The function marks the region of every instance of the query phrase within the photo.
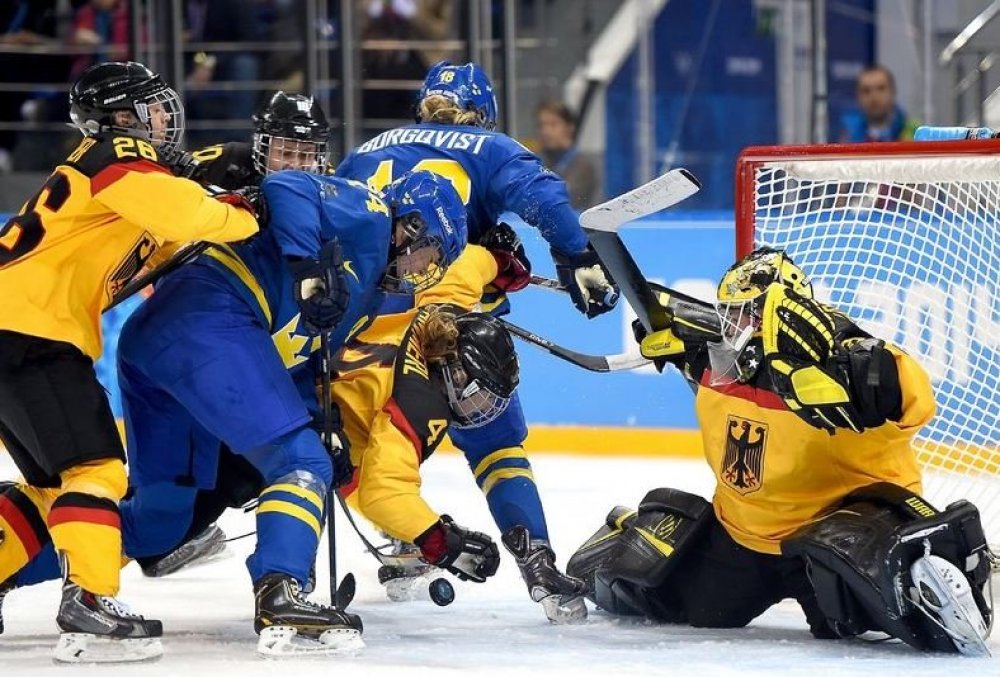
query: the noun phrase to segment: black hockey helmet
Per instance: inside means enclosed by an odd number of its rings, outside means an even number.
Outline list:
[[[454,424],[456,428],[472,428],[482,426],[497,418],[507,407],[519,382],[519,366],[510,335],[497,318],[481,313],[468,313],[455,318],[458,331],[457,346],[457,359],[449,363],[443,372],[450,406],[455,417]]]
[[[161,77],[142,64],[135,62],[105,62],[89,67],[73,84],[69,93],[70,115],[73,125],[89,136],[108,130],[149,140],[164,157],[179,152],[184,130],[184,112],[182,103],[177,93],[163,81]]]
[[[311,97],[277,91],[253,117],[253,155],[255,168],[262,176],[283,169],[298,169],[323,174],[327,166],[327,148],[331,128],[320,105]],[[274,170],[271,165],[278,165]]]

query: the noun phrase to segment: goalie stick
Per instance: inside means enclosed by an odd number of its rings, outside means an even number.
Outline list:
[[[647,332],[670,328],[672,320],[670,313],[658,302],[656,295],[617,233],[618,229],[626,223],[669,207],[695,194],[700,188],[700,183],[687,169],[675,169],[633,190],[587,210],[581,214],[580,221],[594,249],[636,313]]]
[[[580,353],[566,348],[501,318],[499,320],[508,331],[515,336],[570,363],[590,371],[605,373],[630,370],[647,365],[650,362],[637,353],[625,353],[610,355],[592,355]]]

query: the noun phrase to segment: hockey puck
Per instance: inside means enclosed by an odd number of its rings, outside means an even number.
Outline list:
[[[454,601],[455,597],[454,589],[450,582],[444,578],[437,578],[430,582],[428,590],[430,598],[436,605],[444,607],[449,605]]]

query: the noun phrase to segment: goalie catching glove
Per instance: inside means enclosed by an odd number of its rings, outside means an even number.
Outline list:
[[[761,329],[764,355],[774,390],[792,411],[809,424],[832,433],[840,427],[858,432],[882,425],[887,419],[898,420],[901,415],[901,395],[894,357],[882,341],[866,337],[839,338],[846,333],[861,333],[844,315],[778,282],[769,286],[764,300]]]
[[[415,539],[415,543],[420,549],[422,557],[427,563],[446,569],[463,581],[483,582],[497,571],[499,564],[499,552],[497,546],[488,535],[466,529],[458,525],[447,515],[442,515],[439,521]]]
[[[587,249],[571,256],[551,249],[552,257],[556,264],[557,278],[567,289],[576,308],[590,319],[614,309],[620,294],[617,285],[610,281],[608,272],[596,252],[589,244]]]

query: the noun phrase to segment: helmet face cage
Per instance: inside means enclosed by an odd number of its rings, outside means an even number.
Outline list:
[[[463,429],[480,427],[493,421],[503,413],[511,401],[511,397],[504,397],[492,391],[484,384],[479,383],[476,379],[471,379],[460,359],[453,359],[446,362],[441,370],[450,407],[454,417],[452,425],[456,428]]]
[[[394,219],[393,245],[390,249],[390,260],[383,278],[383,288],[391,292],[414,294],[430,288],[442,279],[447,268],[443,243],[439,239],[428,234],[426,224],[419,212],[411,212]]]
[[[735,382],[746,383],[755,375],[760,366],[763,353],[760,335],[764,293],[755,298],[747,300],[718,302],[716,308],[721,327],[721,341],[708,343],[711,373],[710,384],[716,386],[728,385]]]
[[[144,100],[134,102],[133,106],[139,122],[147,131],[149,138],[160,154],[169,155],[180,151],[185,127],[184,108],[179,96],[172,88],[164,86]]]
[[[315,174],[325,174],[328,166],[327,141],[320,141],[295,137],[259,132],[253,134],[252,153],[254,166],[259,175],[264,176],[285,169],[295,169]]]

